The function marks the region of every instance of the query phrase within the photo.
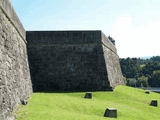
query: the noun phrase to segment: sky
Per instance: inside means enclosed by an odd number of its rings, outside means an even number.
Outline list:
[[[116,40],[116,46],[119,58],[136,57],[156,56],[160,55],[160,0],[10,0],[10,1],[16,12],[23,25],[26,30],[39,30],[37,31],[44,30],[102,30],[107,37],[109,35]]]

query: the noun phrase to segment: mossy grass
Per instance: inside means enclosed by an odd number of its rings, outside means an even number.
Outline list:
[[[16,120],[104,120],[108,119],[109,120],[113,120],[113,118],[109,118],[103,117],[106,108],[116,108],[118,113],[117,118],[119,120],[158,120],[160,117],[159,110],[160,112],[160,107],[154,107],[149,105],[152,99],[156,99],[160,102],[160,94],[156,93],[150,92],[150,94],[145,94],[145,90],[139,89],[123,86],[119,86],[112,92],[92,92],[92,99],[84,99],[85,92],[65,93],[33,93],[30,100],[29,99],[29,104],[19,111],[17,112],[17,116]]]

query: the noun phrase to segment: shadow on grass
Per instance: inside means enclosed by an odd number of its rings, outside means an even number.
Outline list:
[[[115,90],[71,90],[67,91],[63,90],[64,91],[57,90],[59,91],[53,90],[54,91],[50,90],[43,90],[39,91],[41,90],[37,91],[39,90],[35,91],[33,90],[34,93],[71,93],[84,92],[112,92]]]

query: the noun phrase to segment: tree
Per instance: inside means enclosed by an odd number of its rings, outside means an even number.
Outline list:
[[[150,58],[152,61],[159,61],[160,63],[160,56],[154,56]]]
[[[137,81],[137,86],[140,87],[148,87],[148,77],[142,76],[138,78]]]
[[[126,83],[127,86],[136,87],[136,79],[134,78],[127,78],[127,85]]]
[[[157,71],[154,71],[150,78],[148,80],[149,85],[152,87],[160,87],[160,70],[155,70]]]
[[[126,77],[127,78],[134,78],[137,73],[139,72],[140,68],[140,64],[138,63],[138,59],[136,58],[129,58],[129,57],[125,59],[124,58],[120,59],[120,63],[122,72]]]
[[[127,81],[127,84],[125,85],[134,86],[136,85],[134,82],[136,81],[132,80],[135,78],[137,81],[137,82],[137,86],[141,87],[139,86],[144,86],[144,87],[148,86],[155,87],[160,87],[160,78],[159,74],[160,74],[158,71],[160,70],[160,56],[155,56],[155,57],[153,56],[152,58],[148,59],[132,58],[121,58],[119,59],[122,72],[124,77],[126,77]],[[132,79],[130,79],[131,77]],[[148,81],[147,79],[148,77]]]

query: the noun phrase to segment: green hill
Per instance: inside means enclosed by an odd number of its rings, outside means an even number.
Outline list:
[[[154,107],[149,105],[152,99],[156,99],[160,102],[160,94],[156,93],[150,92],[150,94],[145,94],[144,90],[123,86],[119,86],[112,92],[92,92],[92,99],[84,99],[85,92],[67,93],[33,93],[30,100],[28,105],[24,107],[23,106],[19,112],[17,112],[17,116],[16,120],[104,120],[108,119],[112,120],[115,118],[109,118],[103,117],[106,108],[117,108],[118,117],[116,118],[119,120],[159,120],[160,118],[160,107]]]

